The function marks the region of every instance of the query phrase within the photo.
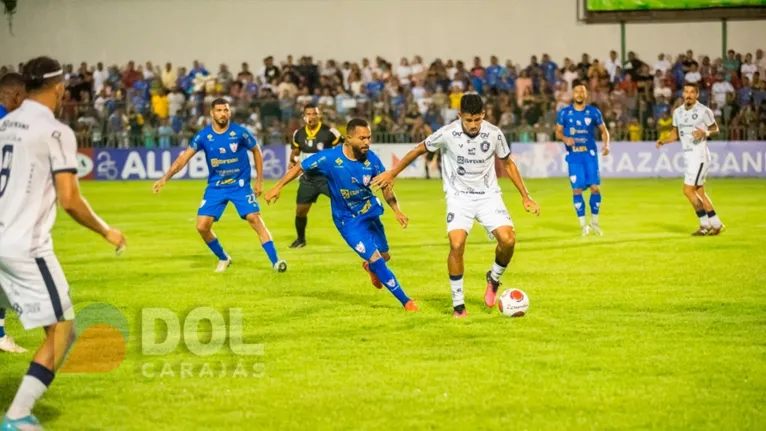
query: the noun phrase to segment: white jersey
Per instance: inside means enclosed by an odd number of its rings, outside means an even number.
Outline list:
[[[427,149],[432,152],[441,151],[442,157],[442,173],[444,188],[447,197],[456,196],[472,199],[480,199],[501,193],[495,170],[495,156],[504,159],[510,156],[510,149],[504,135],[500,129],[484,120],[476,137],[470,137],[464,133],[461,121],[457,120],[436,131],[424,141]]]
[[[684,154],[686,161],[695,160],[706,161],[710,159],[710,155],[706,138],[697,139],[693,138],[692,133],[696,130],[708,131],[708,128],[716,124],[713,112],[709,108],[698,102],[688,110],[684,104],[675,109],[673,113],[673,126],[677,128],[680,141],[681,141]]]
[[[51,232],[56,216],[56,193],[53,175],[58,172],[77,172],[76,138],[71,128],[56,120],[51,110],[39,103],[27,99],[20,108],[0,120],[0,257],[38,257],[53,252]]]

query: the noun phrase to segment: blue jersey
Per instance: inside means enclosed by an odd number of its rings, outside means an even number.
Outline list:
[[[7,109],[1,104],[0,105],[0,119],[1,119],[7,115],[8,113]]]
[[[380,216],[383,212],[383,208],[379,200],[373,193],[370,187],[371,179],[385,171],[385,167],[378,157],[372,151],[368,151],[366,161],[362,162],[348,159],[343,152],[343,145],[319,152],[307,158],[300,163],[304,172],[314,172],[327,178],[330,194],[333,219],[339,229],[353,220],[362,220],[367,218]]]
[[[247,129],[237,124],[231,123],[224,133],[216,133],[210,125],[206,127],[196,134],[189,146],[196,151],[203,151],[206,157],[209,175],[208,182],[208,187],[230,187],[235,186],[242,187],[251,181],[251,166],[248,156],[248,152],[257,146],[257,142]]]
[[[561,109],[558,113],[557,125],[563,126],[563,132],[566,137],[570,137],[574,139],[574,146],[565,146],[568,152],[567,163],[584,163],[589,160],[598,156],[598,148],[596,142],[596,132],[603,123],[603,118],[601,112],[594,106],[588,105],[581,111],[576,110],[573,104]]]

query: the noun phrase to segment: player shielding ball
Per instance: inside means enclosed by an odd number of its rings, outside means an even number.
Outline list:
[[[319,109],[313,104],[307,104],[303,109],[305,126],[301,129],[297,129],[294,133],[289,168],[291,168],[302,160],[325,149],[328,149],[343,143],[343,139],[338,130],[321,123]],[[300,177],[296,201],[296,210],[295,223],[297,238],[290,246],[290,248],[300,248],[306,246],[305,232],[308,221],[307,217],[312,205],[317,202],[319,195],[330,196],[326,177],[321,175],[306,172]]]
[[[19,108],[26,96],[25,85],[22,75],[15,73],[8,73],[0,78],[0,121],[9,113]],[[0,352],[23,353],[28,351],[22,347],[17,345],[11,336],[6,334],[5,327],[6,308],[0,308]]]
[[[268,204],[276,202],[283,187],[304,172],[319,174],[327,178],[330,192],[332,215],[335,226],[349,246],[363,259],[363,267],[370,273],[373,284],[378,288],[386,287],[404,307],[406,311],[418,311],[416,304],[407,296],[393,272],[389,269],[386,263],[390,258],[388,241],[380,217],[383,213],[383,207],[370,188],[372,178],[384,171],[384,166],[378,157],[369,149],[371,141],[371,131],[368,123],[362,119],[352,119],[348,124],[345,144],[315,154],[290,169],[277,185],[266,193],[265,198]],[[405,229],[409,220],[401,211],[392,187],[383,187],[384,198],[395,214],[398,222]]]
[[[699,220],[700,228],[691,235],[695,236],[719,235],[725,228],[715,211],[712,203],[705,191],[704,186],[711,161],[711,155],[707,145],[707,138],[718,134],[719,130],[712,111],[704,105],[698,102],[699,90],[695,84],[686,83],[683,89],[684,104],[675,109],[673,113],[673,128],[668,137],[657,141],[657,149],[680,138],[683,151],[686,170],[684,178],[683,192],[694,208]]]
[[[157,194],[169,179],[179,172],[198,151],[204,151],[209,171],[208,183],[197,216],[197,229],[205,243],[219,260],[215,272],[224,272],[232,262],[231,257],[226,253],[212,229],[213,223],[219,220],[229,202],[234,205],[241,218],[247,221],[257,234],[274,270],[280,272],[287,271],[287,263],[279,258],[270,234],[261,217],[257,199],[262,189],[263,158],[260,149],[255,139],[244,127],[230,122],[231,114],[227,100],[219,98],[211,103],[211,115],[213,122],[196,134],[189,146],[174,162],[165,174],[154,185],[153,190]],[[256,173],[255,191],[251,185],[251,168],[247,151],[253,152]]]
[[[513,257],[515,242],[515,232],[511,218],[503,201],[495,170],[495,156],[504,160],[506,172],[521,195],[524,209],[539,216],[539,206],[529,195],[516,165],[510,156],[510,149],[501,130],[484,120],[485,113],[482,98],[475,94],[466,94],[461,98],[460,119],[441,128],[405,155],[394,168],[376,177],[372,184],[385,188],[392,187],[395,177],[414,161],[427,152],[442,151],[443,181],[447,204],[446,222],[450,246],[448,267],[455,317],[466,317],[463,286],[464,263],[463,258],[467,237],[475,220],[492,233],[497,241],[494,263],[486,275],[485,305],[494,307],[501,277]]]
[[[51,384],[74,339],[74,311],[67,280],[54,252],[51,233],[56,217],[56,201],[78,223],[98,233],[121,252],[125,247],[126,239],[120,231],[110,227],[94,213],[80,192],[77,176],[77,142],[73,130],[55,119],[54,113],[60,107],[65,90],[62,68],[57,61],[45,56],[28,61],[22,70],[28,97],[19,108],[0,121],[0,306],[12,305],[25,329],[44,328],[46,337],[36,352],[0,427],[4,431],[42,429],[39,422],[30,412]]]
[[[599,151],[596,142],[597,130],[601,133],[604,157],[609,154],[609,133],[604,123],[601,112],[594,106],[585,104],[588,96],[587,89],[583,83],[575,83],[573,90],[573,104],[563,108],[558,112],[556,131],[556,137],[564,142],[568,153],[566,157],[570,182],[573,193],[573,204],[580,223],[582,236],[586,236],[592,231],[598,235],[603,234],[598,221],[601,202],[599,162],[598,155]],[[586,221],[586,210],[583,192],[587,187],[590,191],[589,205],[591,212],[591,221],[589,225]]]

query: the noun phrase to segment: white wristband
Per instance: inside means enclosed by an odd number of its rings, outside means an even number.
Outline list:
[[[706,137],[709,137],[710,136],[710,132],[711,131],[707,130],[704,132],[706,133]]]

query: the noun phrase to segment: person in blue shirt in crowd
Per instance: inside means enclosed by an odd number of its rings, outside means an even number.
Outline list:
[[[379,200],[374,194],[370,186],[373,178],[386,171],[379,157],[369,150],[371,139],[371,128],[365,119],[355,118],[348,123],[345,143],[319,152],[307,158],[289,170],[285,175],[264,197],[268,205],[277,201],[284,186],[298,177],[304,172],[315,173],[327,177],[331,200],[332,217],[335,225],[344,240],[363,260],[362,266],[368,273],[374,286],[380,289],[384,285],[407,311],[418,311],[417,306],[405,293],[398,280],[386,263],[390,258],[389,247],[384,228],[380,218],[384,210]],[[384,198],[395,214],[397,221],[405,229],[409,220],[400,210],[393,188],[389,186],[382,189]]]
[[[25,82],[21,74],[15,73],[9,73],[0,78],[0,120],[9,113],[17,109],[26,97]],[[11,336],[8,336],[5,331],[5,321],[6,309],[0,307],[0,352],[23,353],[27,350],[17,345]]]

